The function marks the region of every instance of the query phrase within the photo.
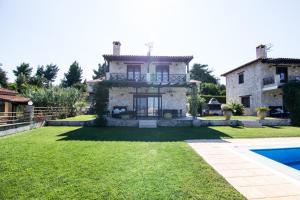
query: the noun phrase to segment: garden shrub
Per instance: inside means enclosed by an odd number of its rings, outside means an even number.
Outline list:
[[[244,113],[244,107],[241,103],[237,102],[231,102],[228,104],[232,111],[233,111],[233,115],[238,116],[242,116]]]
[[[300,95],[300,82],[290,82],[284,85],[283,86],[283,101],[285,106],[289,112],[291,114],[289,114],[291,121],[292,124],[295,125],[300,126],[300,99],[299,101]]]
[[[76,110],[75,106],[76,102],[80,99],[80,93],[77,89],[73,88],[51,87],[49,88],[38,88],[26,91],[27,92],[23,95],[29,97],[32,101],[34,106],[39,107],[64,107],[68,109],[69,111],[69,115],[71,116],[75,116],[76,114]]]
[[[200,96],[202,95],[197,95],[196,103],[196,107],[197,113],[200,113],[200,115],[202,111],[202,107],[205,102],[205,99]],[[187,99],[190,106],[189,105],[189,109],[188,112],[190,113],[194,112],[192,110],[192,105],[191,107],[192,103],[192,98],[190,95]]]
[[[105,115],[106,115],[108,110],[109,94],[109,85],[104,82],[100,82],[96,84],[95,99],[95,111],[97,115],[97,117],[95,121],[95,124],[98,126],[106,126],[107,122]]]

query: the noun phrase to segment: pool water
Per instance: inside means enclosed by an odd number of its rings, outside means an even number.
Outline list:
[[[261,155],[278,162],[293,168],[299,170],[300,170],[300,147],[297,147],[293,148],[285,148],[267,149],[258,149],[250,150],[256,153]]]

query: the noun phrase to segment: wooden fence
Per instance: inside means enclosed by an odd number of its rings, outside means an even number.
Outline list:
[[[0,125],[11,124],[19,123],[24,122],[29,122],[30,120],[30,113],[28,112],[0,112]]]
[[[56,119],[62,117],[67,117],[69,114],[70,110],[68,108],[64,107],[34,107],[34,119],[37,120],[54,119]]]
[[[63,107],[32,107],[34,108],[30,111],[10,112],[0,112],[0,125],[13,124],[25,122],[30,122],[31,120],[36,121],[42,121],[50,119],[64,118],[68,116],[70,112],[69,108]]]

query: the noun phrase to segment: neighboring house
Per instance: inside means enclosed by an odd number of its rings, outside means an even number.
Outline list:
[[[31,99],[18,95],[18,93],[16,91],[0,88],[0,113],[7,112],[5,113],[16,112],[17,110],[17,106],[22,105],[27,105],[30,100]]]
[[[254,60],[221,75],[226,77],[226,102],[241,102],[245,107],[245,114],[254,116],[256,107],[263,106],[269,107],[272,112],[283,111],[284,109],[282,91],[281,86],[291,80],[300,81],[300,59],[284,58],[268,58],[266,47],[265,45],[259,45],[256,49],[256,53],[257,59]]]
[[[185,116],[187,112],[187,104],[186,97],[187,87],[189,80],[189,63],[193,58],[193,56],[151,56],[149,52],[147,56],[135,55],[120,55],[121,42],[113,42],[113,55],[103,55],[104,58],[108,66],[108,70],[106,74],[105,81],[109,81],[118,85],[109,89],[109,102],[108,109],[112,116],[118,117],[118,114],[125,111],[129,111],[134,114],[134,118],[160,118],[167,112],[172,113],[172,117],[176,117]],[[101,80],[88,81],[89,86],[88,89],[91,95],[93,95],[93,85],[98,81],[103,81]]]

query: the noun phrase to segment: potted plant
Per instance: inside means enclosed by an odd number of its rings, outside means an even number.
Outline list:
[[[173,117],[171,113],[164,113],[164,118],[167,119],[172,119],[172,117]]]
[[[224,115],[226,120],[230,120],[232,115],[233,115],[233,114],[232,110],[230,106],[226,104],[222,104],[221,106],[222,112],[223,110],[223,115]]]
[[[258,116],[259,120],[262,120],[266,118],[267,114],[267,113],[269,110],[269,108],[267,107],[258,107],[256,108],[257,114],[257,118]]]

